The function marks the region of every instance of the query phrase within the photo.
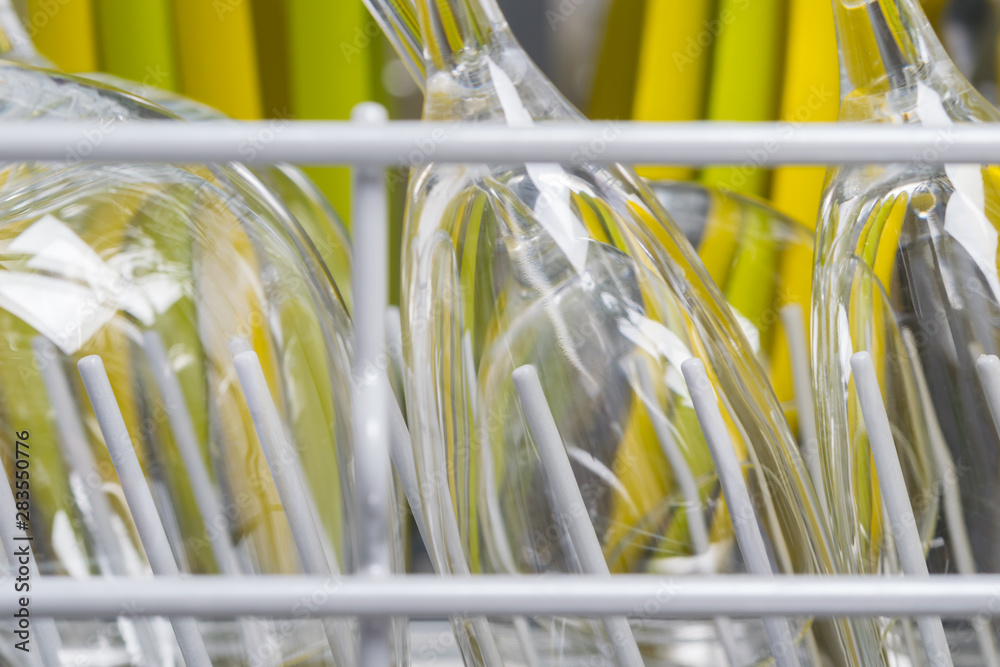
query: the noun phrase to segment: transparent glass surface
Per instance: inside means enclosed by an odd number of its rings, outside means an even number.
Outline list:
[[[956,123],[995,122],[1000,117],[958,72],[946,55],[916,1],[850,2],[835,1],[844,81],[849,82],[841,113],[843,121],[923,125],[940,131],[940,146],[906,164],[850,166],[831,170],[824,202],[815,273],[813,351],[821,451],[840,567],[862,573],[899,572],[892,533],[885,516],[849,363],[851,354],[864,349],[872,353],[918,527],[931,573],[1000,572],[1000,444],[975,368],[981,354],[997,354],[1000,341],[1000,276],[997,269],[997,226],[1000,221],[1000,171],[991,165],[930,165],[925,161],[948,149],[950,130]],[[967,622],[945,622],[956,664],[995,664],[996,625],[972,629]],[[892,632],[910,631],[896,622]]]
[[[212,540],[223,532],[235,551],[238,570],[247,575],[300,573],[300,559],[232,360],[232,345],[248,347],[257,354],[284,433],[293,445],[292,473],[307,490],[331,567],[347,574],[356,568],[358,526],[355,520],[350,389],[351,325],[347,310],[323,260],[301,227],[245,167],[147,164],[95,165],[80,161],[100,136],[84,134],[61,163],[4,163],[0,173],[0,444],[7,471],[13,470],[14,432],[29,430],[32,444],[32,529],[36,559],[43,575],[81,577],[150,572],[93,411],[76,370],[78,359],[100,354],[181,572],[212,575],[223,570]],[[112,133],[119,122],[166,117],[163,111],[122,92],[50,72],[0,60],[0,122],[19,122],[38,119],[95,120]],[[276,622],[257,620],[199,624],[215,665],[336,664],[320,622],[300,619]],[[169,625],[163,620],[120,619],[116,624],[58,623],[64,655],[96,665],[175,664],[180,660]],[[222,505],[223,523],[206,523],[193,491],[194,479],[182,456],[174,416],[188,414],[200,456]],[[179,406],[163,395],[154,375],[150,343],[160,340],[183,399]],[[83,475],[68,452],[67,424],[77,424],[80,444],[94,460],[95,474]],[[67,380],[69,399],[59,402],[46,378],[54,372]],[[402,567],[397,524],[392,531],[394,566]]]
[[[279,164],[253,168],[253,172],[296,220],[316,249],[339,289],[343,300],[350,313],[352,308],[351,273],[351,244],[347,228],[326,197],[305,173],[293,165]],[[84,78],[118,88],[161,106],[184,120],[194,121],[225,120],[226,116],[213,108],[172,92],[140,84],[105,73],[87,73]],[[276,118],[270,131],[277,132],[288,121]]]
[[[800,448],[806,445],[799,420],[793,369],[795,363],[808,364],[808,358],[794,360],[789,342],[788,317],[797,317],[803,338],[808,341],[814,242],[814,235],[811,229],[780,213],[763,201],[739,194],[688,182],[652,181],[649,185],[656,197],[696,251],[708,274],[732,308],[735,317],[767,377],[794,432],[800,435]],[[784,314],[789,307],[797,310]]]
[[[832,573],[828,539],[795,440],[744,332],[688,242],[645,184],[626,167],[589,164],[600,156],[585,146],[577,164],[432,164],[412,172],[404,238],[402,307],[408,411],[432,556],[439,571],[451,573],[560,574],[582,572],[580,546],[568,538],[569,517],[557,510],[553,488],[519,404],[511,373],[523,365],[535,366],[586,506],[585,516],[611,573],[657,573],[684,576],[745,571],[716,475],[679,364],[695,356],[705,361],[741,461],[775,572]],[[426,121],[521,125],[581,119],[515,44],[494,2],[420,0],[416,4],[426,61]],[[616,664],[603,623],[571,618],[465,620],[455,624],[468,664],[527,664],[537,655],[542,664]],[[631,626],[644,660],[651,665],[726,665],[718,622],[637,620]],[[868,639],[855,635],[847,623],[822,623],[793,619],[790,647],[803,664],[858,663]],[[767,664],[771,657],[761,622],[733,619],[726,630],[743,664]],[[398,30],[397,44],[413,44],[412,22],[400,14],[400,2],[371,2],[375,14]]]

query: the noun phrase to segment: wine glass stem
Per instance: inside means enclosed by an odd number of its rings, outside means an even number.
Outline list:
[[[506,29],[503,16],[494,0],[410,0],[415,4],[427,65],[442,71],[450,71],[460,55],[478,52],[493,40],[493,31]]]
[[[419,26],[414,0],[364,0],[366,6],[390,41],[417,84],[423,89],[425,81],[424,45]]]

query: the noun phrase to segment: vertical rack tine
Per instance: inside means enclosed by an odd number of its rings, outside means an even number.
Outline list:
[[[821,509],[825,517],[829,515],[821,464],[819,456],[817,431],[808,340],[803,322],[801,306],[793,303],[782,308],[780,314],[787,338],[792,371],[796,410],[799,424],[800,450],[808,473],[812,479]]]
[[[977,362],[977,369],[994,423],[1000,433],[1000,359],[994,355],[982,355]],[[973,621],[985,659],[985,667],[1000,667],[1000,653],[990,619],[983,617],[977,617]],[[957,504],[955,521],[962,531],[958,538],[964,537],[964,544],[966,555],[962,559],[968,563],[964,567],[969,570],[961,574],[973,574],[977,572],[971,552],[971,547],[962,516],[956,475],[952,467],[951,473],[948,477],[946,490],[951,492],[952,502]],[[951,459],[942,435],[939,443],[950,464]],[[950,515],[948,522],[950,527],[953,521]],[[915,348],[911,334],[910,343]],[[961,561],[958,566],[963,567]]]
[[[461,549],[461,536],[455,512],[450,493],[442,493],[440,499],[442,504],[441,511],[442,528],[445,534],[444,539],[452,569],[451,576],[471,576],[465,553]],[[484,663],[489,667],[500,667],[504,664],[487,618],[483,616],[475,616],[471,620],[483,657]]]
[[[941,472],[942,493],[948,534],[951,540],[951,551],[954,556],[958,574],[973,575],[977,573],[970,540],[962,511],[962,505],[955,466],[932,404],[931,396],[921,364],[916,344],[910,329],[903,327],[902,336],[905,350],[913,370],[917,391],[927,419],[929,431],[928,435],[936,465]],[[1000,656],[990,621],[982,616],[971,620],[982,655],[984,667],[1000,667]],[[984,357],[980,359],[976,366],[982,379]]]
[[[74,401],[68,379],[57,361],[54,344],[42,337],[36,337],[33,342],[34,353],[55,415],[61,449],[72,473],[81,480],[84,493],[92,515],[92,529],[94,540],[107,564],[108,574],[127,575],[128,571],[120,544],[110,521],[112,510],[100,486],[101,478]]]
[[[417,527],[425,544],[429,546],[432,542],[423,517],[419,478],[417,474],[410,436],[399,403],[390,396],[389,407],[390,441],[390,453],[393,465],[399,475]],[[444,494],[441,518],[450,560],[452,565],[452,576],[470,576],[465,556],[457,546],[461,538],[450,495]],[[503,662],[487,619],[481,616],[475,616],[471,620],[484,662],[489,667],[501,667]],[[386,333],[389,344],[389,358],[401,377],[403,371],[401,323],[398,308],[388,308],[386,318]],[[533,667],[530,650],[526,655],[529,667]]]
[[[780,314],[787,338],[793,383],[793,387],[799,430],[799,449],[806,472],[812,481],[818,504],[818,509],[824,518],[830,517],[829,507],[819,450],[814,394],[808,334],[804,324],[802,308],[798,303],[791,303],[781,309]],[[815,636],[809,634],[810,648],[815,660],[819,659]]]
[[[355,166],[352,172],[352,205],[354,210],[352,283],[356,307],[354,344],[353,393],[356,492],[358,496],[361,528],[360,561],[361,571],[365,576],[382,577],[390,575],[389,518],[390,473],[386,397],[388,389],[384,374],[375,370],[385,352],[385,330],[384,321],[388,295],[388,197],[384,167]],[[365,618],[360,621],[361,667],[381,667],[390,663],[390,619]],[[366,125],[384,124],[388,119],[386,108],[374,103],[362,103],[354,108],[351,121]]]
[[[223,512],[222,503],[213,485],[203,459],[182,389],[170,366],[162,340],[156,332],[150,331],[143,336],[143,348],[152,370],[152,374],[162,399],[173,436],[188,476],[191,489],[208,534],[208,540],[221,573],[225,575],[240,575],[241,571],[237,555],[225,529],[228,522]]]
[[[147,558],[154,575],[163,576],[177,576],[180,570],[173,558],[171,547],[137,457],[102,360],[95,355],[79,360],[78,368],[107,446]],[[188,667],[211,667],[211,662],[196,620],[191,617],[171,618],[171,623],[185,662]]]
[[[419,533],[425,544],[429,544],[429,537],[426,532],[420,496],[419,484],[409,431],[398,400],[394,392],[387,392],[387,411],[390,430],[389,439],[389,448],[391,463],[400,479],[405,496]],[[400,313],[397,307],[386,308],[385,326],[389,364],[386,370],[386,374],[392,373],[402,379],[403,374],[402,347],[403,343]]]
[[[471,333],[467,330],[462,338],[462,354],[468,390],[469,404],[474,424],[478,424],[478,374],[475,364],[472,344]],[[526,618],[519,615],[512,618],[517,638],[527,667],[539,667],[540,659],[531,637],[530,627]],[[503,532],[499,531],[495,534],[498,541],[498,550],[510,553],[510,547]],[[487,626],[488,640],[492,643],[494,639],[484,619],[477,621]],[[490,457],[488,446],[484,442],[483,449],[485,460]],[[492,466],[484,465],[484,475],[492,475]],[[458,535],[457,523],[452,521],[452,531],[454,535]],[[491,488],[488,481],[486,487]]]
[[[898,556],[905,576],[927,578],[929,574],[920,538],[914,520],[913,512],[898,456],[888,417],[877,380],[875,369],[870,352],[862,351],[851,356],[851,366],[872,453],[878,475],[880,490],[889,518]],[[951,667],[953,661],[940,617],[924,616],[916,619],[921,638],[930,663],[935,666]]]
[[[735,449],[719,407],[718,400],[702,361],[697,358],[690,358],[681,365],[699,422],[705,435],[727,503],[738,543],[748,572],[760,576],[773,576],[773,570],[767,554],[765,543]],[[793,636],[787,619],[778,617],[766,617],[762,620],[775,663],[779,667],[798,667],[799,663]]]
[[[526,667],[540,667],[541,661],[532,639],[530,627],[527,620],[524,616],[515,616],[513,620],[516,635],[524,655]]]
[[[84,517],[100,555],[105,561],[106,575],[125,576],[130,574],[123,551],[122,546],[111,522],[113,511],[100,485],[103,480],[93,455],[71,390],[71,386],[62,366],[58,360],[56,347],[47,339],[39,335],[32,342],[34,354],[50,401],[54,410],[60,446],[72,474],[76,476],[89,508],[89,516]],[[136,619],[134,623],[138,648],[142,656],[151,659],[158,654],[157,641],[148,619]]]
[[[598,538],[589,518],[589,514],[556,423],[549,407],[536,369],[531,365],[520,367],[513,372],[513,381],[532,436],[537,446],[557,510],[563,519],[584,572],[596,576],[611,576]],[[627,618],[621,617],[610,617],[603,620],[616,657],[620,667],[641,667],[644,663]]]
[[[429,544],[429,537],[423,517],[419,486],[419,480],[416,470],[410,435],[399,405],[393,396],[388,397],[388,408],[390,431],[390,458],[398,476],[419,533],[424,542]]]
[[[0,474],[3,482],[0,486],[0,537],[12,578],[17,575],[22,564],[18,558],[27,549],[27,560],[28,576],[31,581],[37,582],[40,575],[33,555],[32,536],[17,528],[15,499],[2,459],[0,459]],[[61,640],[55,621],[48,618],[31,619],[36,650],[29,651],[28,658],[29,662],[47,667],[60,667],[59,655]]]
[[[399,476],[418,531],[425,544],[431,543],[422,511],[418,476],[416,471],[409,432],[397,401],[390,397],[388,405],[390,432],[390,452],[393,466]],[[480,643],[485,664],[491,667],[498,667],[503,664],[488,622],[484,617],[474,617],[471,621],[476,631],[477,639]],[[442,516],[449,542],[458,538],[459,533],[453,512],[446,506]],[[470,576],[463,557],[453,559],[454,575]],[[533,666],[529,659],[529,667]]]
[[[670,424],[660,408],[648,369],[640,360],[635,364],[639,385],[637,393],[653,423],[655,434],[684,500],[690,538],[696,555],[706,559],[710,552],[709,532],[705,519],[704,508],[696,481],[688,463],[676,443],[670,430]],[[739,667],[746,664],[737,645],[734,629],[729,618],[720,616],[714,619],[718,636],[729,664],[733,667]],[[711,574],[704,566],[703,560],[702,568],[703,574]]]
[[[202,456],[193,424],[179,381],[170,366],[169,360],[161,338],[156,331],[147,331],[143,337],[143,348],[149,363],[167,415],[173,437],[188,475],[188,480],[220,573],[226,576],[239,576],[243,574],[238,555],[229,535],[228,524],[222,501],[213,484]],[[254,619],[243,618],[239,621],[241,633],[249,656],[265,656],[269,632],[266,624]]]
[[[286,437],[283,426],[269,389],[257,353],[248,350],[236,353],[233,361],[245,399],[290,528],[303,569],[308,574],[322,576],[337,576],[325,551],[322,538],[317,527],[306,487],[299,473],[298,456]],[[356,642],[348,624],[344,619],[323,619],[323,625],[336,662],[339,667],[353,667],[357,665]]]
[[[286,435],[268,386],[257,353],[250,351],[235,354],[233,361],[241,387],[293,536],[303,569],[307,574],[330,575],[332,568],[323,545],[298,468],[294,463],[298,457]]]

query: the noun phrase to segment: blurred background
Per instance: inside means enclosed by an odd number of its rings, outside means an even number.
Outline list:
[[[830,0],[500,0],[516,34],[542,69],[577,106],[595,119],[785,121],[792,123],[836,120],[839,97],[835,38]],[[370,99],[381,101],[397,119],[419,117],[420,93],[359,0],[16,0],[30,32],[40,50],[63,70],[80,73],[102,71],[184,94],[239,119],[346,119],[355,103]],[[824,177],[823,169],[789,168],[770,173],[757,170],[750,155],[745,165],[702,169],[645,169],[646,176],[699,181],[771,201],[778,209],[811,228],[814,224]],[[925,7],[957,63],[987,96],[996,96],[996,0],[925,0]],[[326,168],[309,170],[345,219],[351,219],[346,170]]]

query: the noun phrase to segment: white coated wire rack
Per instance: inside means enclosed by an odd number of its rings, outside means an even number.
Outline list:
[[[567,527],[587,574],[537,577],[486,576],[476,577],[390,576],[385,532],[390,464],[396,468],[411,504],[419,503],[407,434],[384,377],[355,376],[356,477],[364,529],[360,573],[348,577],[330,571],[308,518],[308,500],[291,484],[283,484],[281,465],[271,467],[307,576],[290,577],[181,577],[164,544],[165,536],[99,358],[84,359],[80,370],[109,448],[115,448],[119,476],[148,554],[167,554],[161,563],[150,559],[155,578],[35,579],[31,599],[34,619],[115,618],[125,609],[139,616],[169,617],[188,665],[209,664],[189,619],[280,618],[301,614],[301,600],[312,600],[312,615],[325,618],[329,637],[345,631],[338,619],[349,615],[361,619],[360,664],[370,667],[389,665],[388,618],[443,618],[456,615],[594,617],[620,629],[626,618],[722,618],[726,616],[903,616],[920,617],[921,638],[929,651],[941,636],[941,617],[1000,617],[1000,575],[928,576],[915,527],[908,521],[909,503],[870,357],[862,352],[851,360],[905,577],[772,577],[756,523],[744,521],[737,537],[751,575],[675,578],[648,575],[609,576],[589,521]],[[525,128],[388,122],[382,108],[368,103],[357,108],[352,122],[68,123],[42,122],[0,125],[0,161],[25,160],[134,162],[347,164],[354,166],[354,237],[355,369],[375,366],[385,342],[388,220],[385,168],[437,162],[579,162],[779,165],[895,162],[958,163],[1000,162],[1000,128],[985,125],[925,128],[835,124],[605,123],[555,124]],[[527,367],[515,372],[515,384],[559,503],[582,502],[534,369]],[[710,383],[700,362],[690,361],[682,368],[730,503],[752,507]],[[235,342],[234,361],[263,446],[279,461],[284,443],[256,355]],[[982,382],[1000,420],[1000,360],[992,358],[980,364]],[[176,383],[159,359],[156,339],[145,341],[160,391],[168,393]],[[202,512],[210,517],[214,500],[203,470],[190,474]],[[608,632],[620,638],[614,648],[621,664],[636,664],[631,632]],[[0,526],[5,542],[12,533],[9,487],[0,484]],[[0,614],[10,617],[19,604],[12,585],[0,581]],[[791,354],[805,357],[807,346],[802,332],[789,327]],[[56,408],[66,377],[45,377]],[[789,629],[777,621],[766,627],[769,640],[777,643]],[[807,364],[799,364],[795,383],[810,393]],[[186,416],[169,415],[182,447]],[[93,465],[77,450],[66,454],[73,466]],[[73,441],[73,423],[59,423],[62,438]],[[228,561],[225,544],[213,545],[221,563]]]

